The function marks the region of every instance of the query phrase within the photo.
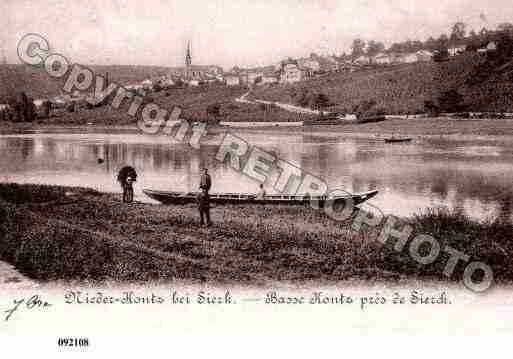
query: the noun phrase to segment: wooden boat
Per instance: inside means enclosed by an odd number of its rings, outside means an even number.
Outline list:
[[[385,143],[396,143],[411,142],[412,140],[412,138],[388,138],[390,139],[385,139]]]
[[[233,193],[219,194],[210,194],[210,202],[216,204],[252,204],[275,205],[304,205],[309,203],[310,198],[298,195],[266,195],[264,199],[256,199],[256,195],[246,194],[237,194]],[[198,192],[177,192],[159,191],[147,189],[143,189],[143,192],[149,197],[164,204],[184,204],[196,202]],[[346,201],[351,198],[354,206],[360,204],[377,195],[378,191],[374,190],[358,194],[349,194],[342,196],[328,198],[324,196],[311,197],[318,201],[319,207],[323,207],[327,200],[332,200],[334,203]]]
[[[328,116],[319,116],[319,117],[315,119],[305,120],[303,122],[303,126],[307,126],[328,125],[339,125],[344,123],[344,121],[340,119],[337,115],[332,115]]]

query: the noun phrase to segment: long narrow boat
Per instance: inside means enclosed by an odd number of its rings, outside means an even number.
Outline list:
[[[304,205],[310,202],[310,200],[317,200],[319,207],[323,207],[327,200],[331,200],[335,204],[338,202],[344,202],[351,198],[354,206],[360,204],[377,195],[378,191],[374,190],[358,194],[349,194],[341,196],[336,196],[329,198],[325,196],[319,196],[308,198],[298,195],[266,195],[264,199],[256,199],[256,195],[246,194],[237,194],[233,193],[219,194],[210,194],[210,202],[217,204],[248,204],[281,205]],[[143,189],[144,193],[151,198],[164,204],[184,204],[196,202],[198,192],[172,192]]]
[[[411,142],[412,140],[412,138],[387,138],[389,139],[385,139],[385,143],[398,143]]]

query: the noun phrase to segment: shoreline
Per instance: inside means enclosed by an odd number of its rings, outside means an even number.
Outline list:
[[[226,131],[252,133],[268,133],[299,134],[332,138],[344,136],[349,138],[381,140],[386,137],[410,137],[414,139],[437,139],[471,141],[484,141],[488,140],[513,141],[513,120],[481,119],[464,120],[441,117],[442,118],[394,119],[388,119],[382,122],[366,124],[357,124],[306,126],[276,126],[272,125],[259,127],[251,126],[215,126],[209,127],[209,133],[214,134],[222,133]],[[15,134],[19,133],[70,130],[105,131],[122,131],[139,132],[136,124],[128,125],[116,125],[100,124],[88,125],[29,123],[0,123],[0,135]]]
[[[251,205],[227,205],[212,207],[213,227],[200,227],[196,205],[170,206],[135,202],[131,204],[121,203],[119,194],[100,193],[92,189],[37,185],[23,185],[0,183],[0,214],[5,219],[0,231],[1,248],[0,259],[9,263],[32,280],[52,283],[56,281],[144,283],[148,282],[191,281],[197,283],[224,284],[239,284],[263,286],[273,283],[290,283],[355,281],[396,283],[406,280],[434,281],[448,283],[459,279],[465,266],[459,267],[452,278],[443,276],[444,260],[429,266],[419,266],[405,253],[396,253],[387,246],[383,247],[376,240],[381,228],[368,228],[356,232],[350,228],[352,221],[336,222],[321,212],[302,207]],[[414,233],[428,233],[438,240],[485,262],[494,264],[497,283],[513,283],[513,264],[508,259],[513,252],[513,246],[505,234],[513,232],[513,224],[501,222],[478,222],[456,212],[433,211],[403,219],[414,228]]]

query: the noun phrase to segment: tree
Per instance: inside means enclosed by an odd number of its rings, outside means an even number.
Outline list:
[[[430,51],[434,51],[438,49],[438,45],[437,40],[432,37],[429,37],[427,41],[424,43],[424,47],[428,50]]]
[[[310,102],[310,107],[314,109],[323,109],[329,106],[330,102],[329,98],[323,93],[319,93],[312,96]]]
[[[153,89],[155,92],[159,92],[162,91],[163,87],[161,82],[160,80],[158,81],[153,85]]]
[[[372,108],[376,106],[377,102],[373,99],[369,99],[371,100],[364,100],[357,105],[353,107],[353,111],[351,112],[355,113],[358,120],[363,120],[365,116],[368,116]]]
[[[448,49],[448,45],[449,41],[446,35],[442,34],[437,41],[437,48],[436,53],[433,59],[437,62],[443,61],[447,60],[449,56]]]
[[[371,57],[375,56],[385,50],[385,45],[381,42],[380,42],[372,40],[368,42],[367,49],[367,55]]]
[[[497,57],[501,63],[511,60],[511,57],[513,57],[513,40],[512,35],[504,32],[500,34],[497,44],[497,49],[495,57]]]
[[[359,38],[358,38],[354,40],[352,44],[352,58],[355,59],[365,54],[365,41]]]
[[[221,104],[219,103],[213,103],[215,104],[210,104],[206,109],[207,116],[209,117],[209,121],[208,122],[212,123],[217,124],[220,122],[221,110]]]
[[[43,117],[45,118],[49,118],[51,115],[52,106],[52,102],[48,100],[45,100],[43,103]]]
[[[184,82],[179,78],[175,80],[174,83],[175,87],[180,88],[182,88],[184,86]]]
[[[462,40],[465,38],[466,34],[466,24],[462,22],[457,22],[453,25],[450,37],[451,41],[457,41]]]
[[[417,40],[413,41],[412,46],[413,51],[411,52],[415,52],[423,49],[423,43],[421,42],[422,41]]]
[[[442,112],[459,112],[464,110],[463,100],[465,99],[463,97],[457,90],[454,89],[444,92],[438,97],[439,109]]]
[[[301,89],[298,95],[298,98],[296,102],[298,106],[304,107],[308,106],[310,100],[310,96],[308,90],[305,88],[301,88]],[[294,95],[294,96],[295,97],[297,94]]]
[[[219,103],[215,103],[213,104],[209,104],[211,105],[207,106],[206,111],[207,115],[216,117],[219,116],[220,116],[220,112],[221,106]]]
[[[431,100],[426,100],[424,103],[424,109],[427,114],[431,117],[437,117],[439,114],[440,110],[438,106]]]
[[[26,96],[25,92],[21,92],[16,100],[13,98],[9,100],[9,106],[12,110],[13,120],[15,122],[33,122],[36,118],[36,109],[32,99]]]
[[[513,24],[511,23],[505,22],[507,23],[502,23],[498,25],[497,30],[501,32],[513,33]]]

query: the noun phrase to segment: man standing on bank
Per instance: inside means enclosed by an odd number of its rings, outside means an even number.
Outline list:
[[[210,191],[211,185],[211,178],[209,174],[208,173],[208,169],[206,168],[204,168],[204,172],[201,177],[200,182],[200,189],[206,189],[207,193]]]
[[[205,222],[204,219],[206,219],[207,226],[211,226],[210,213],[210,202],[209,191],[211,187],[211,178],[208,173],[208,169],[204,167],[204,172],[201,177],[200,182],[200,187],[201,191],[198,195],[197,199],[198,203],[198,207],[200,214],[200,224],[204,226]]]
[[[206,189],[204,188],[203,188],[197,197],[197,202],[200,215],[200,225],[204,225],[206,219],[206,225],[210,227],[212,224],[210,218],[210,198],[208,193]]]

